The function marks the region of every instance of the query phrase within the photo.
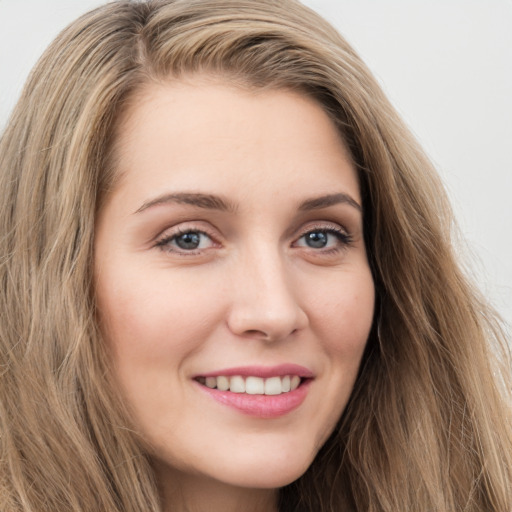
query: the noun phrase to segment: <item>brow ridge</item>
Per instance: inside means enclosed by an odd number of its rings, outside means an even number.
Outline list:
[[[170,204],[174,203],[179,204],[185,204],[195,206],[200,208],[230,212],[236,212],[236,206],[232,203],[218,196],[209,194],[186,192],[180,192],[178,193],[167,193],[145,202],[135,213],[140,213],[155,206],[163,204]]]
[[[200,193],[184,192],[167,193],[145,202],[135,213],[140,213],[150,208],[163,204],[186,204],[210,210],[217,210],[225,212],[236,212],[237,208],[236,205],[225,199],[216,195]],[[347,204],[355,208],[359,211],[363,211],[361,205],[348,194],[344,193],[337,193],[324,195],[314,198],[308,199],[299,204],[298,211],[310,211],[325,208],[339,204]]]
[[[301,203],[299,207],[299,211],[307,211],[325,208],[338,204],[347,204],[353,207],[362,212],[362,208],[360,204],[348,194],[344,193],[337,193],[333,194],[329,194],[306,200]]]

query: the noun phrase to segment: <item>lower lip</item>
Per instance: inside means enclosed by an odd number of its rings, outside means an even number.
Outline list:
[[[222,404],[237,410],[244,414],[260,418],[277,418],[286,415],[299,407],[306,398],[311,380],[309,379],[301,383],[299,387],[292,391],[275,395],[252,395],[244,393],[237,393],[209,388],[199,383],[196,384],[213,399]]]

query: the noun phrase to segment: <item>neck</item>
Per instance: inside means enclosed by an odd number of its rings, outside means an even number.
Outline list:
[[[233,486],[210,478],[196,475],[189,475],[172,471],[159,472],[158,467],[157,471],[158,485],[163,504],[163,512],[278,512],[278,489],[256,489]]]

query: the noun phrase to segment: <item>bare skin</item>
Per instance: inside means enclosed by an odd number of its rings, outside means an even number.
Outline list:
[[[364,244],[361,199],[357,175],[344,144],[327,114],[311,99],[289,91],[247,91],[207,77],[193,77],[187,80],[146,86],[119,126],[119,181],[98,215],[95,268],[98,305],[106,340],[112,346],[114,371],[125,399],[133,412],[133,424],[147,444],[167,511],[243,512],[276,511],[277,490],[297,479],[306,471],[339,419],[352,391],[373,318],[374,287]]]

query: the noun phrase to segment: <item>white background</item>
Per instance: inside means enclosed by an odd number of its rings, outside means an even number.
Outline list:
[[[330,20],[353,45],[376,75],[390,98],[425,148],[439,170],[451,197],[459,224],[468,246],[460,250],[461,261],[469,262],[481,287],[508,323],[512,325],[512,0],[304,0],[308,5]],[[62,28],[80,14],[102,3],[97,0],[0,0],[0,130],[4,125],[29,71],[42,51]]]

